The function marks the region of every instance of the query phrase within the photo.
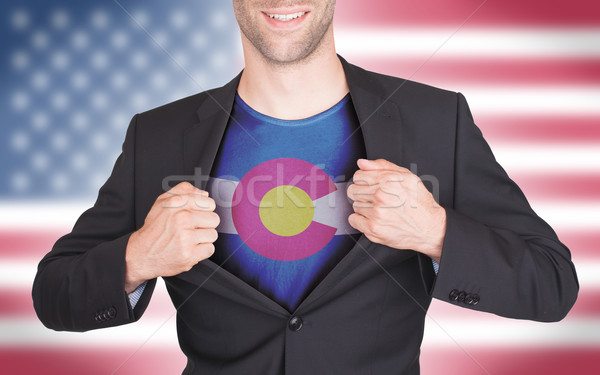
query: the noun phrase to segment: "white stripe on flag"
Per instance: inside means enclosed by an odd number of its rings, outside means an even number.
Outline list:
[[[347,180],[347,182],[335,183],[337,190],[314,201],[315,210],[314,213],[314,221],[333,227],[337,228],[335,235],[340,235],[358,233],[360,232],[352,227],[348,221],[348,216],[354,212],[351,201],[347,196],[347,188],[352,182]],[[341,202],[341,206],[336,202]]]
[[[483,85],[479,86],[462,86],[455,89],[464,93],[476,122],[478,115],[498,115],[502,116],[511,115],[538,115],[542,116],[559,115],[568,115],[574,118],[585,116],[600,116],[600,87],[594,86],[552,86],[510,85],[496,86]]]
[[[0,227],[3,231],[18,230],[26,230],[35,231],[36,229],[55,230],[61,233],[70,231],[77,219],[82,213],[93,205],[93,201],[88,202],[76,201],[33,201],[0,201]]]
[[[71,332],[58,332],[47,329],[40,322],[29,319],[0,319],[0,348],[4,347],[14,349],[20,346],[55,347],[98,347],[149,346],[172,346],[177,347],[176,320],[173,315],[173,318],[145,319],[136,323],[90,331],[85,333]]]
[[[489,314],[481,313],[482,319],[437,318],[434,322],[431,318],[427,319],[423,345],[439,347],[455,347],[457,343],[463,346],[517,347],[521,346],[552,347],[566,348],[571,347],[597,347],[600,343],[600,335],[590,333],[600,331],[600,320],[596,318],[580,319],[567,319],[558,324],[551,324],[494,317]],[[144,319],[136,323],[79,333],[73,332],[57,332],[47,329],[39,322],[28,319],[0,319],[0,348],[33,347],[98,347],[102,346],[117,347],[177,347],[177,341],[175,319],[167,316],[162,318]]]
[[[600,230],[600,202],[571,202],[563,201],[559,203],[547,203],[530,200],[530,203],[535,212],[557,231],[585,231],[596,232]]]
[[[425,28],[336,28],[336,48],[341,55],[350,58],[366,56],[373,58],[404,58],[418,56],[428,57],[435,52],[436,58],[449,57],[467,57],[506,58],[506,56],[515,56],[533,58],[600,58],[600,29],[596,28],[556,28],[552,29],[536,28],[519,29],[515,28],[492,29],[488,28],[482,29],[466,28],[456,33],[456,28],[439,29]]]
[[[0,263],[0,288],[16,288],[26,290],[31,288],[37,269],[37,260],[27,261],[6,260]],[[600,289],[600,264],[600,260],[595,260],[587,259],[585,263],[576,265],[577,274],[582,288],[592,289]]]
[[[506,169],[509,174],[514,173],[525,174],[529,172],[534,174],[545,173],[563,175],[567,178],[570,173],[600,173],[600,144],[563,144],[543,145],[527,143],[494,143],[490,142],[492,150],[498,162]]]
[[[358,231],[349,225],[347,218],[353,211],[346,194],[347,185],[351,182],[343,182],[341,183],[335,183],[337,190],[332,193],[313,201],[314,207],[314,221],[336,228],[337,228],[336,235],[358,233]],[[233,201],[234,192],[239,182],[231,180],[219,178],[211,178],[207,186],[210,195],[215,200],[217,208],[214,210],[220,217],[220,223],[216,230],[221,233],[236,234],[237,232],[233,222],[232,213],[230,207]],[[258,204],[259,197],[252,197]],[[340,210],[340,205],[343,206]]]
[[[600,335],[592,333],[600,331],[600,320],[596,318],[582,319],[566,319],[557,324],[552,324],[522,320],[505,319],[499,316],[492,319],[471,319],[467,320],[456,318],[439,318],[434,321],[427,319],[423,345],[441,347],[453,346],[457,342],[462,346],[491,347],[495,348],[520,346],[553,348],[575,347],[579,348],[588,347],[598,347],[600,343]]]
[[[69,232],[79,215],[88,208],[84,205],[71,205],[67,210],[64,203],[54,203],[25,205],[8,203],[0,203],[0,227],[3,231],[24,230],[33,232],[37,230],[57,230],[57,240],[60,235]],[[579,231],[583,230],[600,231],[600,202],[584,202],[564,200],[560,202],[552,201],[531,200],[533,207],[538,214],[558,230],[574,229]],[[531,149],[519,149],[515,155],[510,156],[510,161],[521,164],[516,168],[512,163],[506,163],[509,175],[515,172],[524,172],[519,167],[523,167],[521,161],[526,161],[529,152],[536,152]],[[548,152],[548,159],[552,159],[552,154]],[[18,254],[18,249],[15,249],[15,254]],[[571,154],[570,158],[575,159]]]

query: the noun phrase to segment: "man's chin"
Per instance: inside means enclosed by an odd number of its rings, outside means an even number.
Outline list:
[[[280,45],[258,51],[268,63],[281,66],[291,66],[305,63],[311,60],[316,54],[319,46],[296,45],[298,46]]]

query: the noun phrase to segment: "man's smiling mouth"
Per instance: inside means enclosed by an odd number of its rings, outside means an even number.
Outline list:
[[[298,13],[286,14],[274,14],[264,13],[268,16],[273,19],[286,22],[303,16],[303,15],[307,13],[308,12],[296,12]]]

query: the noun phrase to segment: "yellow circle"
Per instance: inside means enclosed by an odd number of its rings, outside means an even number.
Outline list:
[[[273,233],[282,236],[292,236],[301,233],[309,226],[313,219],[314,215],[314,205],[309,195],[301,189],[295,186],[289,185],[280,185],[267,192],[263,197],[259,205],[259,213],[261,221],[266,228]]]

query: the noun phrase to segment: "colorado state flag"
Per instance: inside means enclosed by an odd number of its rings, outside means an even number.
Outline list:
[[[364,144],[350,96],[349,94],[328,110],[306,119],[296,120],[281,120],[258,113],[237,96],[230,122],[219,149],[207,188],[216,203],[221,222],[217,229],[219,234],[213,259],[224,268],[292,312],[308,294],[353,246],[360,234],[347,223],[348,216],[353,212],[351,202],[346,195],[346,189],[356,169],[356,160],[365,156]]]

